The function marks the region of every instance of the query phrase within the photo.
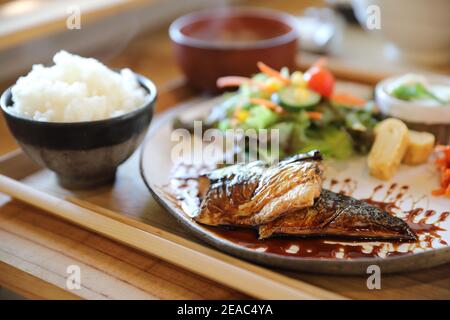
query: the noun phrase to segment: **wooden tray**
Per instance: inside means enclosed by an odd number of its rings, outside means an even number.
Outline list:
[[[312,276],[307,278],[320,287],[298,279],[306,278],[303,274],[266,269],[219,252],[196,239],[182,228],[173,217],[160,207],[150,195],[139,174],[139,152],[135,153],[126,163],[119,168],[117,179],[114,185],[90,191],[73,192],[60,188],[53,173],[36,165],[24,154],[19,150],[0,158],[0,173],[17,180],[24,184],[59,197],[83,200],[84,205],[97,212],[88,217],[72,216],[55,213],[55,215],[98,233],[138,249],[144,252],[152,252],[144,240],[157,237],[161,242],[161,251],[166,241],[179,245],[179,251],[160,257],[196,273],[258,298],[334,299],[347,298],[321,287],[331,287],[336,284],[329,278],[322,284],[319,278]],[[161,93],[158,102],[158,112],[194,96],[191,91],[178,83]],[[348,287],[366,290],[364,276],[349,281]],[[198,263],[207,264],[212,268],[198,268]],[[418,278],[413,276],[411,282],[423,283]],[[346,279],[336,281],[344,285]],[[157,231],[155,227],[164,231]]]
[[[200,99],[190,102],[185,102],[155,118],[147,138],[142,146],[141,169],[144,180],[155,199],[171,214],[194,235],[222,251],[255,263],[273,268],[288,269],[294,271],[346,275],[365,275],[369,266],[376,265],[382,270],[383,274],[418,270],[450,262],[450,248],[447,244],[450,240],[450,220],[445,219],[450,201],[442,197],[431,197],[430,192],[438,183],[433,162],[420,166],[401,166],[393,180],[386,184],[377,179],[369,176],[367,169],[367,157],[361,156],[341,161],[324,160],[324,166],[327,167],[323,187],[336,192],[349,192],[357,199],[370,199],[382,201],[395,201],[396,211],[409,212],[423,211],[421,216],[415,217],[415,221],[437,221],[442,213],[443,221],[438,226],[444,228],[437,233],[418,234],[420,241],[413,244],[394,245],[389,241],[369,241],[359,242],[343,240],[329,247],[330,238],[321,242],[326,248],[321,249],[320,257],[296,255],[292,253],[286,254],[274,253],[266,249],[272,246],[276,251],[282,248],[302,251],[317,250],[316,244],[312,244],[306,239],[276,239],[264,241],[250,240],[252,236],[237,241],[229,240],[236,236],[235,232],[228,235],[221,227],[218,235],[215,230],[195,222],[173,198],[168,190],[176,163],[194,160],[188,157],[174,158],[173,152],[180,141],[175,142],[171,134],[173,130],[172,125],[176,117],[188,122],[194,119],[200,119],[215,106],[224,101],[221,97],[204,100]],[[362,96],[370,96],[370,87],[357,85],[352,82],[339,81],[336,85],[337,89],[345,87],[346,91]],[[372,256],[360,256],[358,258],[344,259],[332,255],[339,250],[343,257],[346,252],[351,252],[355,246],[364,247],[366,252],[377,252]],[[192,210],[198,206],[193,202],[185,201],[186,210]],[[411,248],[408,254],[398,254],[407,247]],[[201,155],[199,149],[191,154]],[[436,214],[425,217],[424,212]],[[204,164],[208,166],[208,160],[204,160]],[[203,161],[198,157],[197,163]],[[331,256],[325,256],[327,251]],[[196,175],[192,172],[187,175]]]

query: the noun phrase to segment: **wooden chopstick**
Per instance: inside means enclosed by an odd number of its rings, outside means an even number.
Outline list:
[[[252,272],[257,273],[272,280],[284,283],[288,285],[293,286],[300,290],[305,290],[308,284],[289,278],[268,270],[218,252],[174,234],[145,223],[133,219],[111,210],[81,199],[69,196],[67,200],[78,205],[114,219],[131,225],[139,229],[156,234],[166,239],[177,243],[183,246],[228,262],[238,267],[246,268]],[[333,297],[320,297],[324,299],[328,298],[335,299],[346,299],[342,296],[332,293]],[[311,286],[311,289],[318,289],[315,287]]]
[[[206,277],[250,295],[256,298],[267,299],[345,299],[345,297],[297,280],[292,279],[263,268],[205,247],[201,245],[152,226],[136,221],[135,226],[124,223],[125,219],[123,215],[78,199],[70,198],[72,202],[55,197],[0,174],[0,192],[7,194],[17,199],[98,233],[182,267],[188,270]]]

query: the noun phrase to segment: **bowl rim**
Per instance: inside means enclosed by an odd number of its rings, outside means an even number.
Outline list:
[[[223,7],[219,8],[213,8],[192,12],[179,17],[170,24],[169,31],[169,36],[174,43],[185,45],[198,48],[209,49],[254,49],[272,47],[290,42],[298,38],[298,23],[293,15],[277,10],[264,8],[246,7],[236,7],[226,8]],[[181,32],[182,28],[190,24],[197,22],[202,19],[212,16],[219,18],[224,17],[240,17],[238,16],[249,17],[251,16],[279,22],[289,27],[289,31],[281,35],[265,39],[242,43],[235,43],[205,40],[189,36]]]
[[[89,121],[60,122],[52,121],[42,121],[17,115],[7,109],[13,107],[7,103],[12,100],[12,93],[11,91],[15,84],[7,88],[0,97],[0,107],[4,114],[17,120],[37,125],[44,125],[58,127],[62,127],[82,125],[103,125],[125,120],[132,118],[150,106],[154,105],[157,97],[157,89],[154,83],[148,78],[138,73],[131,71],[135,76],[140,86],[145,89],[148,93],[145,97],[143,104],[134,110],[121,115],[99,120]],[[114,71],[122,70],[120,69],[110,69]]]

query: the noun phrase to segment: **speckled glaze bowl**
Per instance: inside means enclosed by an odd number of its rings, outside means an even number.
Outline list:
[[[9,128],[15,138],[27,155],[39,164],[48,168],[56,173],[60,184],[64,187],[70,189],[87,189],[110,183],[114,180],[117,167],[131,156],[142,140],[152,119],[157,92],[155,85],[148,79],[140,75],[135,74],[141,86],[148,93],[144,105],[129,113],[119,116],[103,120],[83,122],[42,122],[14,115],[8,110],[12,105],[12,99],[11,88],[7,89],[0,98],[1,108]]]

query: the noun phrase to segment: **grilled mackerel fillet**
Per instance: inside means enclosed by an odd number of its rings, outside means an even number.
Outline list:
[[[336,193],[323,189],[320,197],[316,200],[315,204],[311,207],[289,213],[271,222],[259,227],[259,235],[261,239],[276,235],[315,236],[323,236],[348,237],[366,239],[395,239],[407,241],[416,240],[416,235],[403,220],[393,216],[386,212],[363,201],[357,200],[351,197]]]
[[[199,178],[199,189],[202,200],[199,213],[194,219],[198,222],[209,225],[243,225],[254,226],[268,223],[285,214],[313,205],[316,198],[320,196],[322,181],[321,155],[318,151],[300,154],[282,161],[275,165],[269,166],[264,162],[258,161],[247,164],[240,164],[216,170]]]
[[[199,178],[199,192],[202,200],[199,213],[194,219],[199,223],[216,226],[221,225],[229,225],[258,227],[261,240],[276,235],[286,235],[308,237],[326,236],[365,239],[383,239],[416,240],[416,236],[404,221],[384,211],[365,202],[321,188],[322,178],[321,156],[318,151],[297,155],[272,166],[260,161],[244,164],[239,164],[213,171]]]

